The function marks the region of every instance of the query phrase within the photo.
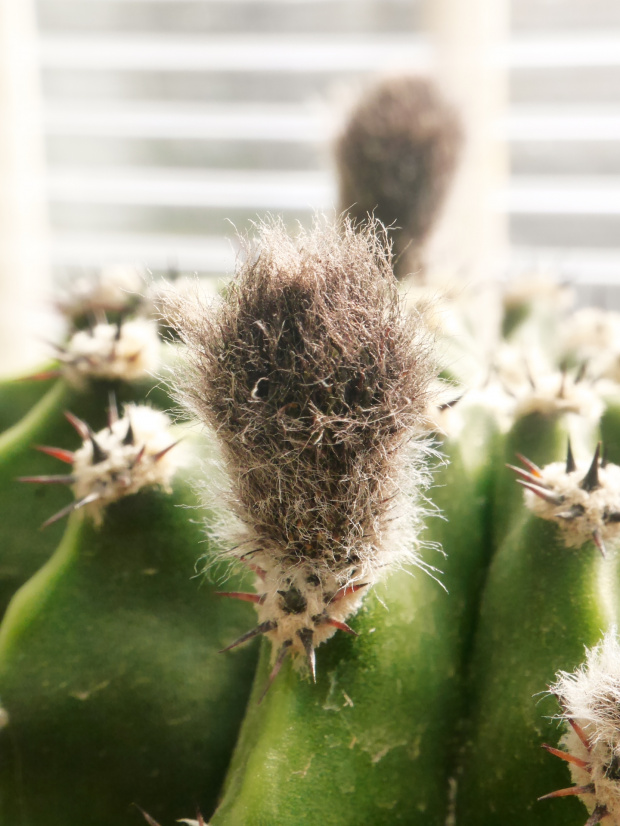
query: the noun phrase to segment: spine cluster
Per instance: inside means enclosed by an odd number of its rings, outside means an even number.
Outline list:
[[[91,330],[80,330],[75,333],[64,348],[59,348],[59,359],[62,365],[60,372],[73,384],[79,385],[89,378],[95,378],[111,380],[133,381],[144,378],[157,369],[159,362],[160,344],[156,322],[141,318],[137,318],[118,324],[99,323]]]
[[[566,462],[557,462],[541,468],[521,456],[526,469],[512,467],[521,477],[518,481],[524,486],[526,505],[538,516],[555,522],[561,527],[566,547],[580,547],[592,539],[604,555],[606,545],[617,545],[620,538],[620,467],[609,463],[602,457],[599,444],[589,465],[577,464],[569,444]]]
[[[556,695],[563,709],[562,718],[568,725],[562,742],[565,752],[546,747],[568,763],[575,786],[552,794],[548,797],[560,796],[564,794],[579,795],[587,806],[591,814],[586,826],[592,826],[604,820],[612,824],[620,824],[620,649],[615,628],[605,636],[600,644],[588,651],[585,665],[573,673],[560,672],[550,690]]]
[[[110,426],[95,434],[87,423],[68,413],[67,417],[83,440],[82,444],[75,452],[44,446],[39,450],[73,466],[71,473],[66,475],[22,477],[20,481],[38,484],[63,484],[71,486],[75,495],[74,501],[45,522],[46,526],[83,507],[96,524],[101,524],[105,508],[114,501],[136,493],[145,487],[158,486],[168,489],[179,464],[179,454],[169,453],[177,443],[170,436],[170,420],[166,414],[144,405],[127,405],[122,418],[118,417],[115,404],[110,409]]]

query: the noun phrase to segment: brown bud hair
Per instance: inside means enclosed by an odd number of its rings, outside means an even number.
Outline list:
[[[364,95],[352,112],[335,146],[341,210],[347,211],[355,222],[363,222],[372,214],[387,227],[394,246],[396,275],[401,277],[414,268],[420,260],[421,248],[427,239],[441,210],[459,159],[462,141],[461,124],[454,108],[444,99],[433,81],[421,76],[397,76],[385,80]]]
[[[283,647],[306,654],[335,631],[360,602],[365,587],[377,580],[384,569],[416,557],[409,534],[395,531],[396,514],[411,513],[404,487],[421,478],[422,443],[412,439],[420,431],[435,367],[419,320],[404,312],[391,266],[391,256],[384,228],[373,220],[358,232],[347,218],[340,226],[317,218],[312,229],[291,238],[279,219],[259,225],[255,244],[246,241],[246,255],[220,304],[208,310],[182,299],[174,308],[175,323],[188,347],[191,364],[182,387],[182,398],[216,434],[230,482],[227,505],[238,519],[232,555],[250,564],[258,574],[260,629]]]

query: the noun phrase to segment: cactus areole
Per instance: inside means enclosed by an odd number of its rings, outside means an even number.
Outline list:
[[[159,486],[169,490],[172,477],[177,468],[176,456],[169,453],[177,443],[171,439],[168,429],[170,422],[166,414],[146,406],[128,405],[123,417],[119,419],[115,404],[110,409],[109,426],[96,435],[87,424],[70,413],[65,414],[83,440],[82,446],[75,452],[41,445],[38,449],[72,466],[72,473],[65,475],[21,477],[20,481],[38,484],[63,484],[73,486],[75,500],[45,521],[44,527],[84,507],[96,525],[101,525],[105,506],[149,486]]]
[[[573,673],[560,672],[550,690],[557,697],[562,709],[561,718],[568,724],[562,742],[565,751],[544,745],[549,752],[569,764],[574,786],[549,793],[545,798],[580,796],[591,814],[585,826],[594,826],[600,822],[620,824],[620,649],[616,628],[612,628],[598,645],[588,651],[586,663]]]

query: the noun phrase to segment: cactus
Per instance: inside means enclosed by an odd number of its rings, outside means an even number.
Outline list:
[[[53,375],[55,364],[51,362],[42,366],[36,373],[40,376],[49,376],[48,380],[26,376],[18,376],[5,378],[0,381],[0,434],[2,434],[22,419],[42,397],[49,388]]]
[[[0,818],[10,825],[106,826],[136,823],[245,824],[405,824],[617,826],[620,747],[618,716],[618,550],[620,534],[617,320],[611,315],[556,312],[540,293],[506,309],[505,339],[485,361],[469,324],[451,324],[455,341],[425,297],[405,300],[393,275],[389,233],[373,219],[360,226],[346,218],[334,225],[322,219],[292,239],[277,219],[261,224],[226,292],[211,304],[188,293],[163,298],[165,321],[178,329],[172,392],[151,375],[142,383],[121,383],[113,363],[134,370],[131,343],[148,322],[99,318],[91,332],[84,326],[85,306],[78,301],[76,329],[57,352],[57,382],[13,385],[0,410],[9,411],[1,441],[0,574],[23,565],[5,595],[12,599],[0,626]],[[180,427],[183,439],[169,432],[165,412],[178,399],[204,424],[204,434]],[[434,339],[451,355],[467,345],[467,365],[449,364],[438,382]]]
[[[396,572],[367,598],[351,623],[358,637],[339,636],[317,651],[317,681],[303,680],[289,663],[259,705],[271,670],[269,646],[264,647],[241,736],[231,765],[222,800],[211,822],[215,826],[231,826],[238,823],[311,823],[368,824],[385,822],[411,823],[422,817],[427,824],[444,824],[448,809],[447,789],[456,707],[455,655],[449,643],[438,651],[433,632],[443,628],[451,610],[447,594],[433,578]]]

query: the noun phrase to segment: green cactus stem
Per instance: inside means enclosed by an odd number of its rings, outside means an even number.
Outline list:
[[[53,446],[70,449],[75,435],[62,414],[63,409],[75,405],[75,393],[63,382],[57,382],[23,419],[0,436],[0,500],[2,504],[2,515],[0,521],[0,616],[2,616],[11,597],[20,586],[27,581],[50,556],[60,540],[63,530],[62,526],[52,526],[45,532],[38,531],[45,519],[66,504],[67,493],[57,485],[24,485],[16,480],[21,477],[58,472],[58,461],[32,448],[36,446]],[[106,404],[96,392],[93,400],[98,413]]]
[[[605,448],[605,453],[608,461],[615,464],[620,464],[620,419],[620,396],[617,394],[605,396],[605,409],[601,417],[600,426],[600,436]]]
[[[54,377],[55,363],[48,363],[37,370],[36,374],[40,376],[49,376],[48,380],[42,379],[33,379],[29,375],[6,378],[0,381],[0,435],[21,420],[49,390]]]
[[[15,595],[0,629],[0,694],[6,723],[1,730],[0,811],[3,822],[24,826],[44,822],[53,826],[135,824],[136,813],[130,804],[137,803],[159,820],[172,822],[179,812],[213,809],[247,699],[256,652],[251,647],[229,658],[217,654],[227,641],[247,627],[249,607],[222,599],[194,576],[196,558],[204,547],[200,513],[189,519],[185,506],[198,507],[188,476],[173,482],[172,494],[152,487],[110,503],[104,515],[98,507],[113,498],[116,483],[132,491],[134,477],[123,482],[121,469],[108,464],[98,482],[90,483],[100,496],[72,515],[59,548],[45,566]],[[127,466],[161,465],[178,447],[163,456],[162,449],[141,451],[136,441],[136,455]],[[91,451],[91,466],[95,467],[94,447],[84,444],[83,452]]]
[[[241,824],[305,823],[309,826],[367,826],[385,822],[409,824],[419,822],[435,826],[444,825],[448,804],[449,755],[452,743],[457,685],[452,645],[441,638],[449,608],[449,597],[435,580],[423,573],[396,572],[367,599],[351,624],[358,637],[342,634],[317,651],[317,683],[299,677],[290,660],[284,663],[279,677],[265,694],[273,670],[268,643],[264,644],[252,696],[218,810],[210,822],[214,826]]]
[[[496,416],[476,399],[466,396],[441,413],[439,421],[446,435],[437,437],[439,450],[444,461],[433,475],[433,486],[429,495],[441,518],[427,518],[424,539],[435,543],[444,551],[445,558],[438,564],[442,572],[439,578],[449,594],[443,630],[438,633],[444,644],[453,639],[456,660],[460,660],[462,673],[469,656],[487,570],[492,554],[491,520],[497,456],[502,452],[502,436]],[[458,694],[459,702],[463,705],[465,686],[461,685]]]
[[[536,799],[562,786],[563,769],[559,762],[549,760],[540,747],[541,743],[558,746],[558,726],[551,718],[554,711],[553,697],[540,696],[559,668],[574,668],[581,660],[584,644],[593,644],[616,617],[618,606],[613,584],[617,575],[617,560],[604,558],[592,537],[598,532],[609,544],[615,537],[615,523],[604,516],[608,506],[599,500],[600,491],[619,470],[602,469],[598,450],[592,462],[576,464],[570,450],[561,477],[555,465],[542,471],[528,461],[523,475],[528,503],[538,499],[547,510],[542,519],[540,510],[528,511],[497,552],[492,562],[482,603],[471,670],[472,696],[471,716],[458,784],[456,821],[464,826],[490,826],[497,823],[536,826],[556,822],[548,804]],[[565,808],[559,824],[584,826],[577,802],[571,809]],[[568,496],[569,487],[590,501],[576,512],[576,503]],[[592,515],[591,507],[600,510],[598,523]],[[613,501],[620,495],[620,489],[611,494]]]

